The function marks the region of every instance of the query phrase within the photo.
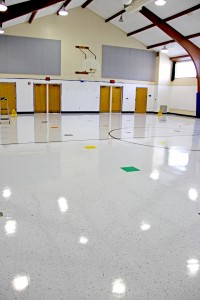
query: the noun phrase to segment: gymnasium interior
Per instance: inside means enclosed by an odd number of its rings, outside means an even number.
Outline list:
[[[50,0],[0,0],[0,242],[0,300],[200,300],[200,242],[199,237],[200,215],[200,8],[200,0],[68,0],[64,1]]]

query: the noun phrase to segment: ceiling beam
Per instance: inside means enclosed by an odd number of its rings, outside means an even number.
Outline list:
[[[126,10],[122,10],[112,16],[105,20],[106,23],[119,16],[126,12]]]
[[[173,15],[167,18],[163,19],[163,21],[167,22],[174,19],[178,18],[182,16],[190,13],[196,10],[200,9],[200,4],[197,5],[192,7],[179,13]],[[153,27],[155,27],[155,25],[153,24],[146,26],[142,28],[138,29],[127,34],[127,36],[130,36],[140,32],[144,31]]]
[[[175,62],[190,61],[191,59],[192,58],[188,55],[181,55],[183,56],[170,57],[170,60],[174,62]]]
[[[0,14],[0,23],[3,23],[21,16],[34,12],[34,11],[42,9],[60,2],[63,2],[59,0],[30,0],[32,1],[28,1],[12,5],[10,5],[8,10],[2,14]]]
[[[66,0],[62,5],[57,12],[57,16],[59,13],[59,12],[62,8],[66,8],[72,0]]]
[[[146,17],[148,19],[155,25],[168,35],[185,49],[191,57],[193,61],[196,68],[197,74],[197,79],[198,93],[200,93],[200,48],[195,45],[179,32],[172,27],[164,21],[149,10],[145,7],[141,7],[143,8],[139,12]]]
[[[28,22],[29,22],[30,25],[33,21],[38,11],[37,10],[32,13],[30,18]]]
[[[86,8],[92,1],[93,3],[93,0],[87,0],[82,6],[82,8]]]
[[[164,19],[165,22],[167,22],[180,17],[190,13],[196,10],[200,9],[200,4],[197,5],[192,7],[181,12],[176,14]]]
[[[186,37],[189,39],[195,38],[200,36],[200,32],[195,34],[189,35]]]
[[[144,31],[153,27],[155,27],[155,25],[154,24],[150,24],[150,25],[144,27],[131,32],[126,35],[129,36],[130,36],[140,32]]]
[[[174,41],[176,40],[170,40],[163,42],[147,46],[147,49],[150,49],[166,45],[172,43],[176,42]],[[187,39],[191,39],[197,37],[199,37],[200,36],[200,32],[198,33],[186,36],[184,37]]]
[[[150,49],[162,46],[172,43],[176,42],[174,41],[176,40],[169,40],[164,42],[163,42],[151,45],[147,46],[147,49]]]

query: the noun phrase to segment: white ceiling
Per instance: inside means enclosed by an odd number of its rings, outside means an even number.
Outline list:
[[[155,5],[153,0],[145,6],[162,19],[174,15],[194,6],[200,4],[200,0],[168,0],[165,6],[160,7]],[[175,19],[168,22],[168,24],[185,36],[197,33],[200,31],[200,9],[191,13]],[[138,12],[130,12],[128,11],[123,14],[124,23],[119,23],[119,17],[112,20],[111,23],[121,29],[126,34],[151,24],[151,22],[141,14]],[[120,11],[124,8],[121,0],[94,0],[89,4],[87,8],[103,18],[106,19]],[[147,46],[171,40],[171,38],[157,27],[153,27],[153,28],[143,31],[127,38],[131,39],[133,37],[135,38]],[[40,10],[36,15],[36,19],[41,17],[56,13],[64,2],[63,0],[57,4]],[[186,54],[186,51],[176,43],[166,45],[169,49],[168,55],[171,57]],[[27,22],[32,14],[28,14],[27,15],[8,21],[3,24],[4,28],[14,25]],[[72,0],[67,9],[69,10],[80,6],[87,0]],[[17,3],[25,2],[28,0],[6,0],[6,5],[13,5]],[[200,48],[200,37],[190,40],[193,42]],[[153,49],[151,50],[160,51],[163,46],[151,48]],[[138,3],[144,3],[144,0],[132,0]]]

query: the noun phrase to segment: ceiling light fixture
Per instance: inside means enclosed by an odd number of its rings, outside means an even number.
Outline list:
[[[1,25],[0,28],[0,34],[4,34],[5,33],[3,28],[2,27]]]
[[[7,7],[4,1],[0,0],[0,12],[5,12],[7,9]]]
[[[128,8],[132,2],[132,0],[122,0],[122,4],[124,5],[124,9]]]
[[[68,13],[65,8],[64,6],[63,8],[59,10],[58,14],[61,16],[67,16],[68,14]]]
[[[168,50],[166,46],[164,46],[161,50],[162,53],[168,53],[169,50]]]
[[[119,21],[120,22],[124,22],[123,17],[123,15],[121,15]]]
[[[133,0],[122,0],[122,4],[126,5],[130,5],[132,1]]]
[[[156,5],[160,6],[164,6],[166,4],[166,0],[156,0],[155,3]]]

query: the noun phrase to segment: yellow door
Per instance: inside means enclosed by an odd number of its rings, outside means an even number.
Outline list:
[[[121,112],[121,105],[122,91],[122,87],[112,87],[112,112]]]
[[[100,89],[100,112],[109,112],[110,110],[110,87],[108,86],[101,86]]]
[[[146,88],[136,88],[136,97],[135,112],[138,113],[146,113],[147,101],[147,93],[148,89]]]
[[[37,113],[46,113],[46,84],[34,84],[34,112]]]
[[[60,84],[50,84],[49,87],[49,112],[52,113],[60,113],[61,110],[60,105],[61,102],[60,99],[61,94],[60,89]]]
[[[7,98],[8,102],[9,113],[11,114],[12,113],[12,109],[15,109],[16,112],[16,83],[0,83],[0,98],[4,97]],[[1,103],[1,107],[4,108],[6,108],[6,101],[2,101]],[[2,110],[1,114],[6,114],[8,113],[7,110]]]

